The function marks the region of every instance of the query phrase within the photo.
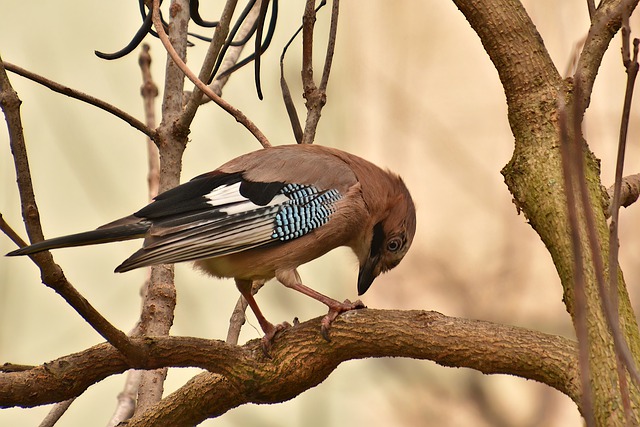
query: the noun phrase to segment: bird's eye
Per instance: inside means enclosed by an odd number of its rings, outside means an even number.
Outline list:
[[[387,250],[390,252],[395,252],[399,250],[401,248],[402,244],[402,240],[399,238],[393,238],[387,242]]]

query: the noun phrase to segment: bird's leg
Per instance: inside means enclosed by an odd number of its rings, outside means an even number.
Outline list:
[[[263,338],[263,347],[266,353],[268,349],[269,349],[276,334],[280,331],[291,325],[285,322],[277,325],[274,325],[265,318],[258,306],[253,296],[252,289],[252,281],[248,280],[236,279],[235,281],[238,289],[249,305],[257,319],[265,335]]]
[[[323,337],[330,342],[329,333],[332,322],[342,313],[356,309],[365,308],[365,305],[359,300],[352,302],[348,300],[341,302],[331,298],[302,284],[300,277],[296,270],[288,270],[276,272],[276,278],[284,285],[289,288],[293,289],[319,301],[326,305],[329,309],[327,315],[321,320],[321,332]]]

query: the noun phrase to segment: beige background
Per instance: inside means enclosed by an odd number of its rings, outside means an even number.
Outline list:
[[[516,211],[499,171],[509,159],[514,144],[506,117],[505,99],[495,70],[461,13],[451,2],[368,2],[343,2],[332,79],[316,142],[346,149],[402,174],[418,206],[418,232],[412,249],[399,267],[378,280],[362,300],[370,307],[436,310],[446,314],[502,322],[567,336],[574,334],[561,300],[561,289],[550,258],[538,237]],[[573,402],[554,390],[533,382],[505,376],[484,376],[471,370],[443,368],[426,361],[385,359],[345,362],[323,384],[284,404],[267,406],[246,405],[203,425],[322,426],[469,426],[512,425],[579,426],[581,422]],[[20,96],[35,189],[46,235],[50,237],[90,229],[139,209],[146,200],[146,151],[144,138],[131,127],[103,112],[13,75],[9,76]],[[140,23],[134,2],[22,2],[7,0],[0,7],[0,53],[4,59],[108,101],[142,119],[137,52],[117,61],[106,62],[95,57],[92,50],[115,51],[127,43]],[[40,283],[37,270],[28,259],[0,258],[0,362],[38,364],[103,341],[55,294]],[[142,271],[114,275],[112,269],[140,245],[135,241],[103,246],[60,250],[54,254],[71,281],[115,326],[128,331],[137,319]],[[250,66],[237,74],[225,89],[225,97],[254,120],[274,144],[294,142],[279,94],[277,63],[281,47],[299,24],[303,2],[283,2],[275,40],[263,63],[264,102],[256,101]],[[230,312],[238,296],[231,280],[217,282],[193,272],[187,264],[176,267],[178,300],[173,334],[224,339]],[[586,139],[602,161],[603,184],[611,185],[625,77],[620,61],[618,36],[606,56],[586,119]],[[259,145],[243,128],[222,111],[209,104],[198,112],[184,160],[183,182]],[[559,69],[564,73],[575,46],[589,29],[585,1],[530,0],[524,2]],[[355,298],[356,261],[347,249],[340,249],[300,269],[305,283],[338,299]],[[104,425],[113,411],[124,377],[114,376],[86,390],[57,425],[64,426]],[[326,308],[273,282],[257,296],[268,318],[275,322],[299,317],[302,321],[323,314]],[[633,300],[637,302],[640,210],[636,207],[623,211],[621,261]],[[0,134],[0,212],[23,236],[13,166],[4,129]],[[49,408],[0,410],[0,426],[36,426]],[[626,172],[635,174],[640,170],[637,107],[632,116]],[[299,49],[292,48],[287,59],[287,75],[294,94],[299,94]],[[155,80],[161,83],[165,59],[159,41],[150,38]],[[196,370],[171,370],[167,391],[181,386]],[[189,63],[195,67],[204,55],[204,42],[189,50]],[[261,336],[253,317],[241,340]],[[328,9],[319,14],[319,34],[326,34]],[[0,254],[14,249],[8,238],[1,236]],[[213,6],[202,11],[204,17],[215,17]],[[640,21],[632,19],[632,27],[640,34]]]

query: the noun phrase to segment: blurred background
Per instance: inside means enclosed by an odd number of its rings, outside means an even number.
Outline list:
[[[316,143],[345,149],[402,174],[418,206],[418,231],[413,247],[401,265],[378,280],[362,300],[368,307],[436,310],[445,314],[506,323],[573,338],[571,322],[563,304],[561,287],[550,258],[538,236],[517,213],[499,170],[509,161],[513,147],[503,91],[496,72],[475,34],[452,2],[342,2],[334,64]],[[286,403],[266,406],[244,405],[203,426],[335,426],[349,420],[350,426],[579,426],[583,424],[571,399],[546,386],[514,377],[483,375],[472,370],[443,368],[425,360],[374,359],[343,363],[324,383]],[[45,234],[50,237],[88,230],[135,211],[146,203],[146,138],[128,125],[98,109],[54,93],[11,73],[10,78],[20,97],[34,185]],[[137,52],[115,62],[98,59],[92,51],[114,52],[128,43],[140,23],[137,5],[132,1],[80,2],[62,0],[55,2],[4,1],[0,9],[0,53],[3,59],[105,100],[143,120]],[[0,258],[0,363],[39,364],[104,341],[60,297],[40,283],[38,271],[28,259]],[[59,250],[54,255],[70,280],[100,312],[123,331],[131,330],[138,317],[144,270],[114,275],[112,269],[140,246],[139,240],[110,245]],[[251,118],[275,145],[294,142],[279,90],[278,58],[283,46],[300,24],[304,2],[283,3],[274,40],[262,62],[263,102],[256,99],[251,66],[236,73],[224,89],[224,97]],[[238,295],[232,280],[214,281],[197,273],[185,264],[176,266],[178,305],[172,334],[223,339]],[[621,66],[619,35],[605,56],[585,122],[587,140],[602,164],[602,184],[611,186],[626,75]],[[238,155],[260,147],[246,130],[211,103],[198,110],[183,164],[183,182]],[[558,69],[564,73],[576,47],[589,28],[585,1],[528,0],[524,2]],[[340,249],[299,269],[306,284],[339,300],[356,297],[357,262],[348,249]],[[88,389],[59,421],[58,426],[105,425],[112,413],[125,376],[113,376]],[[272,281],[257,296],[266,316],[274,322],[324,315],[325,307]],[[621,213],[621,263],[635,306],[638,302],[640,209],[635,206]],[[8,223],[24,235],[7,133],[0,131],[0,211]],[[51,407],[0,410],[0,425],[37,426]],[[626,174],[640,172],[637,105],[632,112]],[[285,72],[293,95],[301,98],[299,41],[288,53]],[[318,80],[324,54],[330,11],[329,5],[318,14],[316,46]],[[162,91],[165,56],[159,41],[150,38],[154,79]],[[199,371],[195,369],[171,369],[165,391],[174,391]],[[188,63],[197,70],[207,47],[198,41],[188,52]],[[251,316],[240,341],[262,336],[256,321]],[[201,5],[203,18],[214,20],[223,2]],[[0,254],[15,248],[8,238],[0,235]],[[640,34],[640,20],[632,18],[632,35]]]

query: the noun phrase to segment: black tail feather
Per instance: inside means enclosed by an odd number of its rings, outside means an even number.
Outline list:
[[[139,238],[143,237],[151,225],[151,221],[142,220],[138,218],[138,222],[124,221],[120,224],[120,220],[94,230],[45,240],[13,251],[7,254],[7,256],[14,256],[27,255],[58,248],[98,244]]]

